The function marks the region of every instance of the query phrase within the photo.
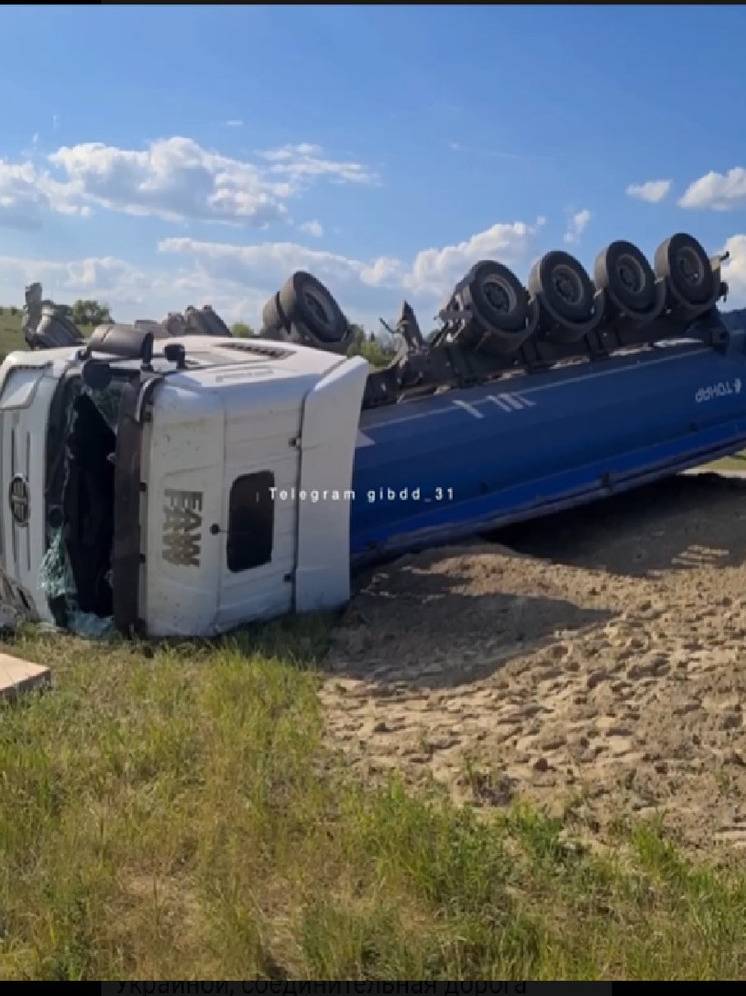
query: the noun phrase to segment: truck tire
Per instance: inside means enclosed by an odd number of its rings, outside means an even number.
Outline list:
[[[504,265],[492,260],[484,260],[475,264],[464,279],[458,286],[462,293],[466,292],[470,301],[473,313],[479,324],[489,328],[507,331],[519,331],[525,326],[528,303],[528,294],[516,276]]]
[[[607,290],[619,303],[633,311],[640,312],[648,311],[654,304],[656,299],[655,282],[656,278],[652,268],[643,253],[632,243],[622,240],[618,240],[608,245],[597,255],[594,266],[594,282],[597,288]]]
[[[42,316],[35,330],[31,331],[27,338],[27,342],[31,349],[42,348],[56,348],[71,345],[79,345],[83,343],[83,336],[74,324],[63,315],[59,314],[53,306],[44,305],[42,309]]]
[[[698,241],[686,233],[678,233],[661,243],[656,250],[654,262],[656,275],[668,279],[680,296],[689,304],[702,304],[712,297],[714,290],[714,277],[710,261],[704,249]]]
[[[169,336],[182,336],[187,334],[186,320],[183,314],[178,312],[169,312],[166,317],[160,323],[166,331]]]
[[[310,274],[303,271],[297,271],[288,279],[279,292],[278,297],[279,307],[289,322],[296,320],[303,324],[316,337],[323,342],[333,344],[341,343],[347,333],[348,323],[338,304],[326,287]]]
[[[267,333],[274,334],[285,325],[285,318],[280,309],[278,300],[279,296],[276,292],[264,305],[262,313],[262,331],[266,331]]]
[[[547,253],[535,263],[530,272],[528,282],[529,293],[545,302],[561,319],[571,322],[584,322],[591,318],[593,310],[595,289],[587,273],[581,263],[571,255],[563,251],[555,250]]]
[[[232,335],[228,327],[220,316],[215,311],[211,305],[207,304],[201,308],[202,322],[209,331],[209,334],[224,337],[231,337]]]

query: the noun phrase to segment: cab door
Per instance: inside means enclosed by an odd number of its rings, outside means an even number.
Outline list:
[[[223,512],[221,520],[225,527],[224,543],[221,550],[220,594],[216,626],[222,631],[247,620],[272,617],[292,611],[296,557],[301,416],[304,392],[280,392],[264,406],[253,407],[251,412],[227,409],[225,427],[225,464],[223,474]]]

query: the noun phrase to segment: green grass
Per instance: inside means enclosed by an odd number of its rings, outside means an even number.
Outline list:
[[[382,345],[377,341],[366,341],[352,345],[346,354],[349,356],[362,356],[374,367],[383,367],[388,365],[394,357],[395,353],[390,350],[384,349]]]
[[[14,350],[27,348],[25,342],[21,329],[22,317],[20,308],[15,316],[10,313],[10,308],[6,306],[2,308],[2,314],[0,314],[0,360],[8,353]]]
[[[619,831],[619,850],[598,856],[573,843],[560,822],[521,808],[486,815],[454,806],[435,789],[412,793],[394,779],[379,787],[360,785],[324,747],[316,684],[330,625],[326,619],[295,619],[215,642],[96,645],[70,637],[26,630],[4,649],[54,665],[54,689],[0,708],[0,978],[420,978],[739,978],[746,972],[746,872],[694,866],[649,824]]]

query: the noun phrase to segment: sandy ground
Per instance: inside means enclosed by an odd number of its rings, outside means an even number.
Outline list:
[[[579,831],[603,841],[611,822],[628,815],[660,814],[667,828],[691,850],[746,847],[746,733],[743,715],[746,685],[746,482],[707,475],[680,477],[576,511],[505,530],[485,541],[405,557],[365,575],[336,632],[322,692],[330,743],[345,752],[350,763],[370,779],[395,767],[411,782],[432,776],[447,786],[457,800],[498,807],[521,797],[577,822]]]

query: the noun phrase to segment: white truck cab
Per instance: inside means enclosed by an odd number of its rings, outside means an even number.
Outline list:
[[[271,340],[192,336],[158,339],[141,327],[103,326],[86,346],[10,353],[0,367],[0,471],[4,494],[0,494],[0,593],[5,617],[42,620],[73,628],[80,619],[111,619],[119,632],[152,636],[218,634],[249,620],[338,606],[349,597],[349,510],[353,460],[368,364],[364,360]]]

